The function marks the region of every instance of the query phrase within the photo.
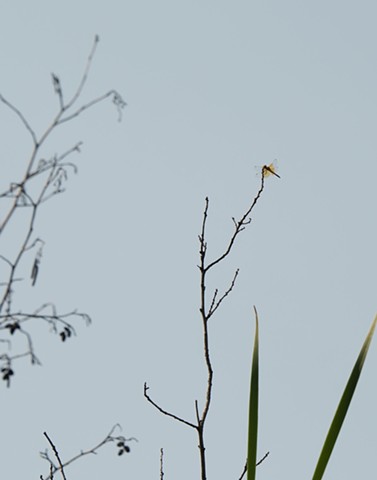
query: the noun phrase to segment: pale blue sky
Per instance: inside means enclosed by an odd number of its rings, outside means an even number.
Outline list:
[[[84,100],[116,87],[128,103],[122,124],[110,102],[102,104],[65,127],[49,142],[46,157],[84,140],[83,152],[77,159],[79,175],[71,177],[66,193],[45,206],[38,223],[38,234],[47,242],[36,288],[21,287],[15,301],[29,309],[51,300],[62,310],[78,308],[91,314],[94,322],[91,328],[78,327],[79,336],[64,346],[41,330],[37,347],[44,367],[19,366],[11,389],[2,388],[1,473],[10,479],[35,478],[48,470],[37,453],[46,447],[42,432],[47,429],[65,458],[97,442],[117,421],[124,426],[124,434],[140,439],[128,457],[118,459],[110,446],[99,455],[76,464],[67,473],[68,478],[159,478],[159,447],[165,447],[165,478],[198,479],[197,441],[192,432],[162,416],[142,399],[143,381],[148,381],[154,399],[178,414],[194,420],[194,399],[200,399],[205,385],[200,333],[197,241],[206,194],[210,197],[209,255],[220,253],[232,229],[231,217],[240,215],[259,189],[254,167],[278,158],[281,180],[270,178],[249,229],[242,234],[232,256],[211,280],[210,286],[226,287],[236,267],[241,269],[237,287],[211,326],[215,384],[213,408],[207,425],[208,478],[238,479],[245,460],[247,398],[253,329],[252,306],[257,305],[261,323],[261,370],[260,457],[269,449],[271,455],[258,470],[258,480],[311,478],[328,426],[362,342],[377,309],[375,281],[377,228],[375,219],[376,191],[376,3],[371,1],[162,1],[52,2],[9,1],[1,7],[1,93],[18,107],[40,133],[57,108],[50,77],[51,72],[58,74],[67,93],[72,92],[81,75],[95,34],[101,37]],[[377,400],[375,373],[377,349],[373,343],[362,377],[325,479],[374,478],[377,425],[374,413]],[[0,107],[2,187],[22,172],[30,146],[28,137],[11,113]]]

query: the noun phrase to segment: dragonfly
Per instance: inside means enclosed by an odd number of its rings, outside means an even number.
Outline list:
[[[270,177],[268,176],[273,175],[279,178],[281,178],[280,175],[279,176],[276,172],[277,168],[276,160],[268,165],[263,165],[261,168],[262,172],[262,176],[265,178]]]

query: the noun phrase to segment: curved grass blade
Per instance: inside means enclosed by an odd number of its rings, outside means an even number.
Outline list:
[[[377,322],[377,315],[376,315],[365,340],[353,369],[350,376],[330,427],[315,470],[312,479],[315,480],[321,480],[325,470],[345,418],[360,376],[364,363],[373,335]]]
[[[254,306],[256,325],[252,360],[251,377],[250,388],[249,411],[248,440],[247,471],[247,480],[255,480],[256,473],[257,453],[258,416],[258,406],[259,384],[259,333],[258,316],[256,308]]]

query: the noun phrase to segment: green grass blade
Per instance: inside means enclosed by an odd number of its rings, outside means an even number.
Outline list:
[[[365,340],[344,391],[329,430],[324,444],[313,476],[313,480],[321,480],[332,452],[346,415],[360,376],[361,372],[373,335],[377,322],[377,315],[376,315]]]
[[[247,480],[255,480],[256,470],[258,422],[258,405],[259,383],[259,333],[258,316],[256,308],[254,306],[256,325],[252,360],[251,377],[250,388],[249,411],[248,440],[247,471]]]

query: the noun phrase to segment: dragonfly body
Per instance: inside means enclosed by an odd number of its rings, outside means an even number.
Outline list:
[[[273,162],[269,165],[264,165],[262,168],[262,173],[263,177],[267,177],[271,175],[275,175],[276,177],[281,178],[276,172],[276,167]]]

